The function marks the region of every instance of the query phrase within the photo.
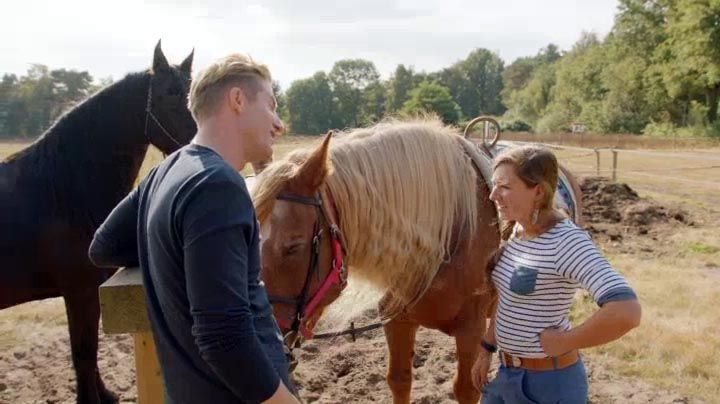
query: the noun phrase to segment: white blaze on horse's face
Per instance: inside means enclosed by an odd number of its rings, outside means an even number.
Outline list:
[[[266,222],[265,224],[261,226],[260,230],[259,241],[259,249],[261,253],[263,250],[263,245],[265,241],[271,237],[272,233],[272,227],[270,223]]]

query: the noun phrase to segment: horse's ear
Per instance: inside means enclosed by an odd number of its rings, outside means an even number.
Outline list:
[[[161,40],[159,40],[155,48],[154,53],[153,64],[152,68],[154,72],[165,70],[169,70],[170,67],[165,56],[162,51],[161,46]]]
[[[333,134],[330,130],[325,137],[322,143],[309,157],[298,170],[295,178],[313,191],[317,190],[323,183],[332,171],[332,165],[329,158],[330,148],[330,142]]]
[[[188,73],[188,75],[191,71],[192,64],[194,56],[194,47],[191,52],[181,64],[180,67],[181,70]]]

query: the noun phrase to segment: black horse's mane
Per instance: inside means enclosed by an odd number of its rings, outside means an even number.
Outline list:
[[[137,175],[149,143],[142,129],[145,117],[144,110],[151,75],[148,71],[130,74],[96,93],[64,114],[30,146],[8,157],[0,166],[6,166],[2,174],[15,175],[10,181],[20,181],[28,177],[47,179],[44,185],[53,197],[45,203],[57,203],[56,210],[81,220],[94,229],[106,216],[114,203],[129,192]]]

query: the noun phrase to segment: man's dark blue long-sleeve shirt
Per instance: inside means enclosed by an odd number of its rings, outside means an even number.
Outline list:
[[[142,270],[149,312],[167,391],[168,401],[176,403],[231,403],[264,401],[275,392],[281,379],[288,385],[288,366],[282,348],[282,341],[265,290],[260,281],[259,230],[251,200],[242,177],[213,150],[197,145],[188,145],[170,156],[147,177],[136,189],[117,206],[96,233],[88,254],[96,265],[114,267],[139,265]]]

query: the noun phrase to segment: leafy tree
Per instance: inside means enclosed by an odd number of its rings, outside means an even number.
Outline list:
[[[387,108],[388,112],[395,112],[400,110],[405,102],[409,99],[411,90],[417,86],[422,80],[418,81],[418,78],[412,68],[405,67],[403,64],[399,64],[389,81],[387,99]]]
[[[333,95],[327,75],[323,72],[317,72],[311,78],[299,80],[292,83],[286,93],[287,117],[287,123],[291,132],[297,134],[319,135],[325,133],[330,129],[337,127],[335,108],[333,102]]]
[[[402,111],[407,114],[411,114],[436,113],[446,124],[454,124],[458,122],[460,118],[460,106],[454,101],[449,89],[436,82],[429,82],[425,81],[410,92],[410,99],[405,102]]]
[[[362,108],[362,116],[360,120],[360,125],[370,125],[375,123],[383,118],[385,114],[387,106],[387,90],[385,86],[378,81],[367,86],[363,92],[364,104]]]
[[[656,52],[663,61],[663,80],[671,96],[685,96],[691,100],[693,91],[699,91],[704,94],[708,122],[712,124],[717,120],[718,101],[720,97],[720,0],[675,0],[668,3],[667,14],[666,39]]]
[[[479,115],[495,115],[502,114],[505,109],[501,101],[500,94],[503,88],[502,74],[504,69],[504,63],[496,54],[484,49],[476,49],[469,54],[467,58],[440,72],[439,77],[440,83],[449,88],[453,97],[460,106],[463,116],[467,118],[472,118]]]
[[[366,105],[364,93],[365,89],[371,86],[376,86],[379,82],[379,74],[373,63],[369,61],[361,59],[347,59],[336,62],[328,75],[333,94],[337,107],[338,118],[342,126],[358,126],[365,114],[364,110]]]

